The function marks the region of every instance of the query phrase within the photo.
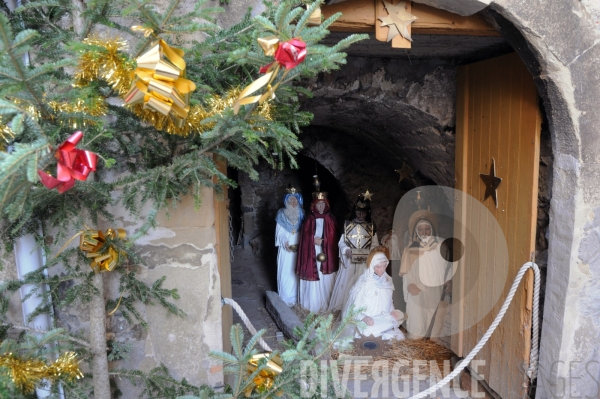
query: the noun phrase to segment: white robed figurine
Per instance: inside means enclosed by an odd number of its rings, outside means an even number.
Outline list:
[[[275,244],[278,248],[277,265],[277,277],[278,293],[281,298],[287,305],[292,306],[296,304],[298,299],[298,277],[295,272],[299,237],[300,233],[300,227],[304,217],[304,211],[302,208],[303,201],[302,197],[295,188],[288,188],[284,201],[284,208],[279,209],[276,218],[276,227]]]
[[[409,315],[406,326],[410,338],[419,338],[429,336],[434,316],[441,299],[444,288],[449,284],[457,266],[456,262],[452,264],[448,262],[441,252],[446,249],[442,246],[443,240],[435,235],[437,228],[437,219],[434,214],[426,210],[419,210],[412,215],[409,221],[409,230],[411,234],[411,243],[404,251],[401,262],[400,274],[403,278],[404,297],[407,303],[407,314]]]
[[[360,194],[354,207],[350,220],[346,220],[344,224],[344,228],[338,244],[339,249],[340,265],[336,278],[334,287],[328,307],[328,312],[340,311],[348,300],[351,289],[367,268],[366,260],[370,250],[379,245],[374,224],[371,219],[371,210],[370,199],[372,194],[367,189],[366,193]]]
[[[369,267],[358,280],[351,290],[348,302],[344,306],[343,315],[346,316],[353,305],[355,310],[364,309],[354,318],[365,323],[358,326],[358,335],[380,337],[385,340],[394,339],[402,340],[405,336],[398,327],[401,321],[405,318],[404,313],[394,308],[392,297],[394,289],[392,278],[385,271],[389,261],[385,253],[387,248],[380,246],[371,250],[367,260]]]

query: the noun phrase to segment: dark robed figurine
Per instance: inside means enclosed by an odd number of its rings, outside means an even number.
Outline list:
[[[334,283],[336,273],[339,267],[337,223],[335,217],[331,214],[326,192],[320,192],[318,180],[315,175],[315,184],[317,191],[313,193],[313,199],[309,214],[306,218],[302,227],[299,244],[296,268],[296,273],[300,278],[299,301],[300,305],[314,313],[318,313],[327,309]]]

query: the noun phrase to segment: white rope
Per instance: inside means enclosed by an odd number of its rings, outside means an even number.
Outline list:
[[[257,331],[252,324],[240,306],[233,299],[229,298],[222,298],[222,303],[230,305],[238,314],[242,320],[249,331],[253,336],[257,334]],[[272,350],[266,342],[262,338],[259,338],[259,343],[265,351],[272,352]]]
[[[486,343],[502,319],[508,308],[525,273],[531,267],[534,272],[534,285],[532,334],[530,356],[530,364],[527,372],[528,378],[535,379],[537,374],[538,353],[539,311],[540,273],[538,266],[533,262],[527,262],[520,269],[516,277],[505,301],[500,311],[487,331],[479,343],[475,346],[464,360],[460,362],[459,366],[443,379],[426,390],[408,398],[411,399],[421,399],[436,391],[447,384],[463,370],[478,353]]]

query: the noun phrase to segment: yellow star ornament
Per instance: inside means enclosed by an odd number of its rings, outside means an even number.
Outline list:
[[[372,200],[372,196],[373,194],[369,192],[368,188],[365,193],[362,194],[362,196],[363,196],[365,200]]]
[[[386,9],[389,15],[384,17],[378,17],[382,22],[382,26],[389,26],[387,41],[390,41],[399,34],[406,39],[412,41],[411,35],[408,31],[408,26],[418,18],[407,12],[405,8],[407,2],[403,1],[397,5],[393,5],[383,0]]]

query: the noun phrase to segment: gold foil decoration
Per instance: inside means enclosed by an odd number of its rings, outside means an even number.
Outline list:
[[[280,357],[277,355],[269,358],[265,367],[253,379],[251,384],[244,391],[245,396],[248,397],[254,392],[259,393],[264,393],[273,387],[275,377],[283,371],[282,367],[283,363]],[[270,353],[255,354],[248,363],[247,370],[248,375],[253,374],[258,368],[258,364],[261,359],[269,357]],[[279,391],[275,394],[280,397],[283,392]]]
[[[283,43],[273,35],[268,37],[256,39],[266,55],[273,55],[274,59],[271,63],[260,68],[259,72],[266,74],[250,84],[250,85],[243,89],[233,106],[234,114],[238,113],[241,106],[255,103],[262,104],[268,99],[274,99],[276,90],[290,71],[304,61],[307,53],[306,43],[299,38],[293,38]],[[272,84],[278,75],[281,67],[286,68],[277,83]],[[265,87],[263,94],[252,96],[250,95],[262,88]]]
[[[170,47],[164,40],[160,39],[152,48],[137,58],[137,67],[134,72],[136,78],[124,100],[127,105],[143,104],[143,109],[148,109],[170,117],[174,125],[178,127],[183,127],[190,110],[189,103],[189,94],[196,89],[196,85],[190,80],[184,78],[185,74],[186,64],[183,58],[184,52],[180,49]]]
[[[261,38],[256,39],[263,50],[265,55],[268,56],[274,56],[277,49],[279,45],[279,38],[276,36],[267,36],[269,37]]]
[[[83,376],[74,352],[65,352],[49,366],[42,359],[31,359],[27,360],[21,359],[12,353],[0,356],[0,366],[6,368],[9,376],[16,387],[25,394],[29,394],[34,392],[36,386],[42,386],[42,380],[49,380],[51,383],[60,378],[65,379],[70,381],[82,378]]]
[[[144,36],[144,37],[148,37],[152,35],[153,35],[154,32],[152,28],[148,28],[141,26],[132,26],[131,29],[133,31],[138,31],[143,32]]]
[[[106,238],[122,240],[126,238],[126,234],[125,229],[108,229],[105,234],[100,230],[92,230],[88,229],[84,231],[80,232],[80,250],[86,253],[86,257],[93,259],[90,266],[96,272],[112,271],[120,261],[127,256],[123,251],[116,249],[111,245],[106,245]]]
[[[279,72],[280,64],[276,61],[269,65],[265,72],[265,75],[254,81],[239,93],[238,99],[233,105],[234,113],[237,114],[242,105],[251,104],[257,102],[262,105],[265,100],[274,98],[274,92],[278,85],[272,88],[271,84]],[[264,38],[258,38],[257,40],[263,51],[266,56],[274,56],[280,44],[279,38],[275,36],[269,36]],[[267,88],[263,94],[254,96],[249,95],[265,86],[267,86]],[[263,72],[262,67],[260,72]],[[288,70],[284,72],[287,74]]]

